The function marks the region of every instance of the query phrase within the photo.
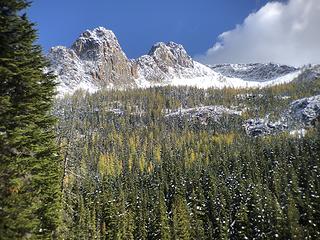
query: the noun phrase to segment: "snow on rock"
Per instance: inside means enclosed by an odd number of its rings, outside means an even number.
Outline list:
[[[298,82],[307,81],[312,81],[320,78],[320,65],[310,65],[302,67],[301,72],[301,74],[294,80]]]
[[[296,130],[291,130],[289,133],[290,135],[295,136],[299,138],[305,137],[305,136],[307,132],[307,130],[305,129],[298,129]]]
[[[312,80],[320,75],[320,66],[308,66],[301,69],[283,65],[273,64],[227,64],[210,66],[206,66],[192,59],[182,45],[173,42],[165,43],[161,42],[154,44],[148,54],[133,60],[129,60],[123,51],[114,33],[102,27],[99,27],[92,30],[87,30],[79,36],[70,48],[60,46],[52,48],[48,56],[48,58],[52,65],[48,70],[53,72],[57,75],[59,84],[57,89],[60,95],[67,93],[72,93],[76,90],[81,88],[90,92],[103,88],[112,88],[123,89],[137,87],[147,87],[169,85],[182,86],[193,86],[201,88],[208,88],[212,87],[217,88],[232,87],[236,88],[257,87],[266,87],[282,83],[287,83],[302,76]]]
[[[264,82],[276,79],[280,77],[299,70],[297,68],[285,65],[281,65],[272,63],[263,64],[261,63],[254,63],[252,64],[222,64],[210,66],[213,70],[222,74],[227,77],[234,78],[239,78],[246,81]]]
[[[307,130],[304,128],[307,128],[316,123],[315,121],[320,120],[320,94],[312,97],[300,99],[292,102],[289,106],[288,110],[284,111],[282,115],[281,119],[276,122],[269,121],[268,116],[264,118],[252,119],[246,120],[243,126],[247,134],[251,136],[260,136],[279,133],[279,132],[288,131],[290,135],[301,137],[304,137]]]
[[[160,84],[167,80],[168,79],[168,75],[160,69],[160,68],[157,63],[152,56],[148,55],[145,55],[135,60],[135,62],[138,66],[138,71],[140,78],[138,78],[137,82],[138,86],[142,87]]]
[[[165,115],[166,118],[177,117],[186,117],[190,119],[198,119],[203,120],[203,122],[208,118],[212,119],[216,121],[224,115],[241,115],[242,113],[241,111],[233,110],[225,107],[223,106],[215,105],[213,106],[205,106],[190,108],[181,108],[178,110]]]
[[[290,82],[297,78],[301,74],[301,70],[296,68],[284,65],[272,64],[230,64],[211,66],[207,66],[193,60],[187,53],[183,46],[172,42],[166,43],[158,43],[153,46],[148,55],[145,55],[134,61],[138,64],[138,71],[140,76],[139,81],[144,84],[137,84],[142,87],[147,86],[171,85],[178,86],[192,86],[205,89],[210,87],[217,88],[231,87],[235,88],[239,88],[254,87],[252,88],[265,87]]]
[[[172,42],[167,43],[159,42],[154,45],[151,49],[148,55],[152,57],[155,61],[161,70],[165,72],[168,72],[169,67],[174,67],[172,68],[181,67],[192,68],[193,66],[193,62],[192,58],[188,55],[186,51],[183,47],[182,45]]]
[[[136,66],[128,59],[122,50],[120,45],[116,37],[113,32],[102,27],[91,30],[88,30],[81,34],[79,38],[74,42],[71,48],[62,47],[60,46],[52,48],[48,56],[51,66],[48,70],[54,72],[58,77],[58,91],[61,95],[66,92],[71,93],[80,88],[90,91],[95,91],[102,87],[112,88],[117,87],[131,87],[136,85],[134,80],[139,77]]]
[[[320,95],[319,95],[311,97],[300,99],[295,101],[291,103],[289,112],[292,118],[301,123],[304,123],[305,125],[309,125],[313,123],[316,119],[319,119],[320,115]]]
[[[301,70],[298,70],[291,73],[285,74],[287,75],[280,76],[272,80],[260,83],[261,84],[257,84],[258,87],[268,87],[281,84],[289,83],[293,81],[298,77],[300,76],[301,72]]]
[[[51,61],[51,66],[48,70],[53,72],[54,74],[58,76],[58,82],[60,83],[57,88],[57,92],[61,95],[68,93],[73,93],[75,90],[83,88],[90,92],[94,92],[97,88],[92,81],[92,80],[85,72],[85,68],[83,64],[79,58],[73,50],[62,46],[58,46],[53,48],[52,48],[48,56]]]
[[[160,42],[153,45],[147,56],[146,54],[134,61],[138,66],[138,71],[141,78],[145,79],[146,82],[150,82],[150,85],[167,85],[172,84],[172,79],[177,78],[192,78],[196,76],[204,76],[199,74],[194,66],[195,63],[185,50],[182,45],[172,42],[166,43]]]
[[[258,118],[256,119],[249,119],[244,123],[244,127],[247,134],[247,135],[255,137],[257,136],[275,134],[283,131],[287,129],[288,127],[286,124],[280,121],[276,122],[270,122],[267,118],[265,119]]]

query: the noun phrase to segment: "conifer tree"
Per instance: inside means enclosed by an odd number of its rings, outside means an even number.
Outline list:
[[[1,239],[19,239],[23,238],[40,239],[49,239],[55,236],[60,220],[60,205],[61,179],[60,160],[56,146],[53,126],[54,120],[50,113],[54,91],[55,84],[53,76],[44,72],[47,63],[41,53],[41,48],[34,44],[37,36],[34,26],[23,12],[30,4],[24,0],[0,0],[0,7],[0,144],[0,233]]]
[[[169,240],[170,238],[170,230],[169,221],[166,204],[165,200],[165,196],[162,189],[160,189],[159,192],[156,207],[155,205],[156,211],[156,229],[154,229],[154,232],[157,233],[157,237],[155,239]]]
[[[204,213],[203,206],[204,200],[203,198],[199,199],[198,198],[198,197],[193,190],[191,196],[191,208],[192,214],[191,225],[191,229],[192,239],[203,239],[205,238],[203,218]]]
[[[173,213],[173,219],[174,235],[174,239],[186,240],[191,239],[191,235],[190,231],[191,229],[189,212],[187,204],[185,200],[182,196],[178,195],[177,194],[175,201],[174,200]]]

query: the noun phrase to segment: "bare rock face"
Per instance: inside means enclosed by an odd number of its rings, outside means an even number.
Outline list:
[[[182,45],[172,42],[167,43],[159,42],[152,46],[152,47],[148,54],[139,58],[134,62],[137,64],[139,73],[142,76],[149,82],[154,83],[160,83],[165,84],[175,77],[183,74],[188,69],[192,71],[194,68],[194,62],[188,54]]]
[[[286,122],[279,121],[275,122],[271,122],[267,119],[262,119],[256,118],[258,119],[248,119],[243,125],[247,134],[250,136],[256,137],[260,136],[277,134],[284,131],[288,129],[288,126]]]
[[[71,47],[80,59],[86,63],[86,72],[92,76],[94,80],[107,84],[128,84],[135,78],[137,78],[137,74],[136,69],[123,52],[117,39],[113,32],[102,27],[92,30],[94,31],[87,30],[79,37]]]
[[[292,118],[301,123],[308,126],[309,125],[314,123],[320,116],[320,95],[317,95],[312,97],[300,99],[293,102],[291,104],[289,112]]]
[[[136,60],[135,63],[136,63],[138,67],[139,75],[143,76],[145,79],[151,83],[161,83],[167,79],[167,76],[165,72],[163,72],[163,71],[153,57],[149,55],[144,55]]]
[[[191,68],[194,66],[192,58],[188,55],[186,51],[183,47],[182,45],[171,42],[167,43],[167,44],[161,42],[156,44],[151,48],[151,49],[148,55],[152,57],[159,67],[160,69],[166,73],[169,71],[169,67],[174,68],[182,67]]]
[[[138,78],[137,66],[127,58],[113,32],[102,27],[100,27],[91,31],[89,30],[85,31],[74,43],[70,49],[63,47],[58,47],[52,48],[48,57],[52,64],[51,69],[54,70],[63,86],[72,89],[76,88],[77,84],[84,83],[90,84],[99,87],[113,87],[134,86],[135,82],[134,79]]]
[[[194,62],[182,45],[173,42],[165,43],[156,43],[147,54],[135,60],[129,60],[123,51],[114,33],[102,27],[91,30],[86,30],[73,44],[71,48],[61,47],[53,47],[48,57],[52,64],[49,70],[53,70],[56,74],[60,83],[58,87],[58,92],[62,93],[67,92],[71,93],[76,89],[81,88],[94,91],[103,87],[118,88],[127,88],[140,86],[144,87],[156,84],[170,84],[170,80],[174,78],[190,78],[194,76]]]
[[[296,135],[303,136],[305,132],[305,128],[309,128],[310,126],[318,124],[320,121],[320,95],[316,95],[311,97],[299,99],[291,102],[287,110],[283,112],[282,116],[277,122],[273,122],[269,121],[268,117],[260,119],[248,119],[243,125],[247,134],[251,136],[261,136],[273,134],[277,134],[281,132],[288,131],[292,135]]]
[[[56,76],[57,74],[57,79],[59,83],[57,87],[57,91],[61,94],[68,93],[72,93],[76,89],[83,88],[94,91],[96,88],[92,82],[91,76],[85,73],[85,67],[83,63],[74,51],[63,46],[59,46],[52,48],[48,56],[49,60],[50,60],[51,64],[49,71],[53,71]]]

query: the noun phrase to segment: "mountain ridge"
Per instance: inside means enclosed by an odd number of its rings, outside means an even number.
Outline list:
[[[264,87],[277,84],[289,82],[299,78],[300,74],[304,74],[311,79],[319,75],[319,66],[314,66],[307,68],[297,68],[289,66],[270,63],[268,64],[257,63],[251,64],[221,64],[210,66],[202,64],[192,59],[182,45],[172,42],[165,43],[159,42],[153,45],[148,53],[136,59],[129,59],[122,49],[118,40],[113,32],[102,27],[99,27],[92,30],[87,30],[79,36],[70,48],[62,46],[52,47],[48,55],[48,59],[52,63],[48,70],[54,72],[57,76],[59,84],[57,88],[59,95],[67,93],[72,93],[76,90],[81,88],[90,92],[94,92],[102,88],[113,88],[120,89],[169,85],[181,86],[179,85],[195,86],[201,88],[207,88],[212,87],[216,88],[233,87],[237,88],[254,87]]]

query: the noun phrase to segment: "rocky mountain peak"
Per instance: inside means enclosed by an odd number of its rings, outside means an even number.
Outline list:
[[[121,55],[126,58],[125,54],[122,50],[117,38],[113,32],[102,27],[99,27],[92,30],[87,30],[81,34],[79,38],[75,41],[71,47],[81,59],[88,60],[97,60],[101,57],[105,57],[107,53],[110,54],[116,53]]]
[[[135,83],[134,79],[138,78],[136,65],[131,62],[126,56],[113,32],[102,27],[99,27],[92,30],[87,30],[80,35],[70,48],[63,47],[59,46],[51,49],[48,57],[52,64],[51,70],[55,71],[58,76],[63,88],[76,89],[82,85],[80,83],[86,82],[85,85],[96,86],[119,87],[134,85]]]
[[[161,42],[159,42],[152,46],[151,50],[150,50],[148,55],[152,56],[155,61],[164,72],[168,72],[168,67],[185,67],[190,68],[194,67],[192,58],[189,56],[187,52],[181,44],[179,44],[172,42],[165,43]]]
[[[81,34],[80,38],[93,38],[97,40],[99,39],[103,39],[116,40],[116,37],[113,31],[107,29],[103,27],[98,27],[92,30],[87,30]]]
[[[152,57],[158,65],[164,72],[168,72],[168,68],[170,67],[174,68],[179,67],[183,67],[192,68],[194,65],[192,58],[190,57],[182,45],[172,42],[167,43],[159,42],[152,46],[151,50],[149,51],[148,55]]]
[[[137,65],[140,76],[152,85],[153,84],[164,84],[168,83],[171,79],[178,78],[188,78],[196,76],[198,74],[195,69],[195,64],[192,58],[188,54],[182,45],[172,42],[165,43],[163,42],[159,42],[154,44],[148,54],[138,58],[134,61]]]

